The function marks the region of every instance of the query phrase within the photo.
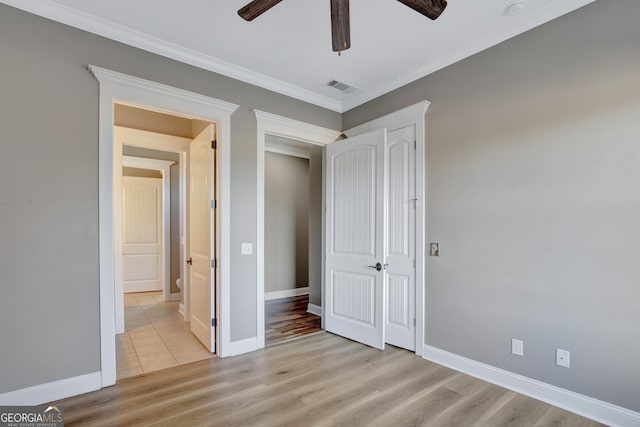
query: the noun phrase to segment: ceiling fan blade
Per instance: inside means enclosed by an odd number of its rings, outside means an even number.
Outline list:
[[[238,15],[247,21],[251,21],[262,14],[282,1],[283,0],[255,0],[238,10]]]
[[[421,14],[433,20],[437,19],[440,16],[447,6],[447,0],[397,0],[407,6],[411,8]]]
[[[350,48],[350,29],[349,6],[349,0],[330,0],[331,4],[331,18],[332,38],[333,52],[340,52]]]

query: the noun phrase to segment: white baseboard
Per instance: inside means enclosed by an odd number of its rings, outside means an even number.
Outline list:
[[[184,317],[185,311],[184,313],[185,308],[183,303],[179,303],[178,309],[179,313],[181,313]]]
[[[227,352],[225,350],[225,357],[230,356],[234,356],[254,351],[258,349],[258,338],[256,337],[246,339],[232,342],[229,343]]]
[[[309,303],[308,306],[307,312],[321,317],[322,315],[322,310],[321,306]]]
[[[423,351],[423,358],[525,395],[586,417],[613,427],[618,426],[623,427],[640,426],[640,413],[558,387],[473,360],[426,344]]]
[[[100,389],[102,377],[100,372],[92,373],[38,385],[22,389],[0,394],[0,406],[33,406],[52,402],[69,397]]]
[[[296,288],[288,290],[277,291],[269,292],[265,292],[264,297],[265,295],[265,301],[302,295],[309,294],[309,287],[305,287],[301,288]]]
[[[156,283],[150,283],[143,282],[139,283],[128,283],[124,285],[124,294],[131,293],[155,292],[163,291],[163,287],[158,289]]]
[[[168,295],[167,301],[180,301],[181,297],[181,293],[172,293]]]

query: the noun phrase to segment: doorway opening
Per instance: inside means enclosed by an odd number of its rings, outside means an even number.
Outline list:
[[[312,261],[309,266],[312,273],[308,276],[311,280],[319,274],[321,285],[324,279],[322,267],[324,264],[322,231],[324,227],[323,203],[322,196],[324,160],[323,147],[339,138],[341,133],[333,130],[265,112],[254,110],[257,121],[257,235],[256,243],[257,269],[256,289],[257,293],[257,327],[258,335],[255,344],[256,349],[265,347],[266,326],[265,299],[265,271],[267,256],[266,252],[265,207],[265,158],[267,154],[284,150],[291,156],[292,152],[300,154],[300,147],[308,152],[320,153],[320,155],[311,156],[315,161],[310,158],[310,168],[318,168],[321,180],[313,179],[314,186],[320,186],[320,209],[311,208],[312,215],[318,211],[321,231],[319,239],[312,235],[310,240],[320,242],[320,250],[315,246],[309,247],[308,259]],[[320,285],[319,294],[320,305],[317,305],[318,297],[310,294],[306,310],[304,308],[304,301],[297,301],[299,314],[311,313],[322,317],[324,292]],[[313,274],[313,265],[320,265],[320,272]],[[310,227],[316,233],[319,225],[315,224]],[[324,329],[324,317],[320,319],[322,329]],[[309,286],[312,293],[314,288],[311,281]],[[271,145],[270,151],[265,150]],[[315,175],[311,170],[309,175]],[[296,301],[291,304],[295,307]]]
[[[215,123],[216,153],[215,159],[216,173],[215,189],[218,205],[215,213],[216,247],[220,258],[212,261],[212,281],[209,286],[211,297],[221,303],[209,305],[215,308],[215,317],[211,319],[211,335],[215,342],[217,355],[224,357],[233,354],[234,350],[231,340],[230,293],[230,168],[231,114],[238,109],[238,105],[203,95],[91,65],[87,69],[99,81],[99,148],[98,152],[99,168],[99,255],[100,289],[99,295],[100,317],[100,387],[106,387],[116,383],[116,353],[115,344],[117,312],[116,272],[115,240],[120,234],[115,231],[117,210],[113,208],[119,199],[114,195],[118,188],[115,182],[120,169],[115,163],[121,153],[114,137],[114,104],[119,103],[142,107],[152,111],[172,113]],[[191,316],[189,309],[185,304],[185,314]],[[189,288],[185,286],[185,301]]]
[[[265,135],[264,199],[265,261],[264,293],[265,297],[265,342],[267,346],[289,339],[321,331],[321,275],[322,201],[322,148],[306,143],[272,135]]]
[[[209,222],[210,197],[192,197],[195,187],[189,183],[192,173],[191,163],[203,164],[206,171],[212,164],[209,152],[197,152],[195,147],[201,145],[203,139],[209,150],[215,125],[195,118],[155,111],[129,104],[114,103],[114,223],[116,327],[116,370],[118,379],[167,368],[212,357],[216,347],[209,335],[199,324],[203,315],[208,319],[215,310],[213,298],[207,307],[193,307],[193,267],[186,264],[188,257],[193,257],[195,240],[190,238],[191,230],[207,236],[205,245],[215,242],[214,221]],[[194,292],[215,294],[209,272],[204,275],[206,290],[199,289]],[[203,251],[215,259],[215,245],[211,245]],[[192,217],[193,212],[207,216],[202,224]],[[199,295],[201,301],[207,299]]]

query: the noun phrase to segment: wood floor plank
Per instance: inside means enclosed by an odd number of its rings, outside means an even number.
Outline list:
[[[605,425],[580,416],[556,407],[551,407],[551,405],[546,413],[535,425],[535,427],[606,427]]]
[[[428,426],[438,415],[464,398],[464,396],[443,386],[437,388],[429,393],[425,396],[414,400],[407,404],[399,408],[394,409],[376,421],[375,424],[380,426],[391,425],[398,427]]]
[[[500,409],[490,418],[486,421],[486,427],[526,427],[533,426],[549,409],[548,405],[534,399],[521,395],[517,395]]]
[[[487,384],[482,389],[464,399],[457,404],[450,407],[439,415],[431,424],[434,427],[448,426],[451,427],[460,427],[483,426],[486,419],[492,415],[502,406],[517,394],[492,384]]]
[[[411,376],[405,377],[397,377],[394,382],[387,383],[376,397],[352,409],[337,416],[332,414],[331,418],[340,426],[351,426],[361,423],[364,425],[370,425],[385,414],[404,403],[421,390],[427,389],[434,386],[438,386],[449,379],[457,373],[445,367],[437,367],[425,373],[414,372]]]
[[[422,359],[410,352],[390,346],[384,352],[328,333],[321,333],[286,342],[245,355],[223,359],[215,358],[122,380],[112,387],[56,402],[65,407],[65,423],[69,426],[92,426],[203,425],[226,426],[327,426],[394,426],[536,426],[596,427],[601,425],[570,413]]]

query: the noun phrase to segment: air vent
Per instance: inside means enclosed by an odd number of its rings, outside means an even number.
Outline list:
[[[326,84],[328,86],[344,92],[349,92],[355,89],[355,88],[345,83],[340,82],[335,80],[333,80]]]

